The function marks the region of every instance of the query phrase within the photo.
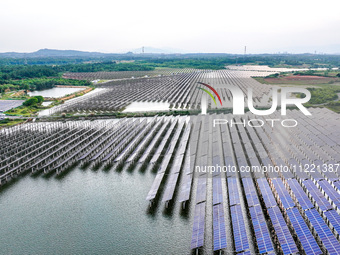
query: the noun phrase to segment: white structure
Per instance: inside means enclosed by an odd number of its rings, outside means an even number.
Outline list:
[[[5,118],[6,115],[2,112],[4,111],[0,111],[0,120],[6,119]]]

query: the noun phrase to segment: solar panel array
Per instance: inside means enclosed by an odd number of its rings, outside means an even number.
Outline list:
[[[247,236],[245,226],[244,220],[242,212],[241,205],[235,205],[230,207],[232,222],[234,239],[235,243],[235,251],[238,252],[245,251],[243,250],[249,249],[249,245]]]
[[[304,220],[299,212],[299,211],[296,207],[288,210],[287,213],[290,220],[297,235],[306,254],[322,254],[322,252]]]
[[[64,104],[51,109],[51,113],[73,112],[94,112],[105,113],[119,111],[133,102],[168,102],[172,108],[187,108],[196,109],[200,107],[203,91],[197,89],[197,82],[202,82],[212,84],[220,96],[223,106],[215,104],[209,96],[208,101],[208,105],[213,108],[232,107],[232,95],[227,86],[240,88],[246,97],[248,97],[247,88],[252,88],[254,95],[254,104],[262,106],[268,104],[268,96],[271,86],[263,85],[250,77],[255,74],[261,76],[258,72],[241,72],[229,70],[189,70],[184,72],[177,72],[173,75],[168,72],[169,75],[157,76],[135,79],[121,79],[97,84],[98,89],[89,95],[68,101]],[[72,74],[67,74],[67,77],[72,77]]]
[[[93,167],[103,167],[109,160],[114,168],[142,168],[146,171],[154,171],[154,180],[147,198],[154,206],[162,202],[185,203],[186,210],[193,213],[193,227],[191,249],[198,249],[202,247],[216,251],[241,253],[295,253],[318,254],[326,252],[335,254],[340,251],[339,242],[340,220],[338,206],[340,200],[339,189],[339,175],[336,171],[332,174],[319,171],[315,173],[294,171],[294,166],[314,162],[320,165],[320,160],[325,158],[334,164],[339,160],[340,133],[338,129],[340,118],[336,114],[324,109],[310,109],[314,118],[301,117],[301,122],[309,128],[307,133],[302,127],[286,129],[279,125],[273,128],[269,126],[257,128],[250,127],[222,125],[215,129],[211,124],[212,118],[233,119],[232,115],[220,114],[216,115],[180,117],[131,118],[110,120],[31,123],[0,131],[0,138],[3,143],[0,149],[0,183],[2,184],[26,172],[60,173],[68,169],[73,164],[79,163]],[[196,171],[197,166],[208,166],[218,164],[228,165],[235,168],[257,166],[263,164],[273,166],[278,164],[290,166],[287,173],[259,173],[255,172],[241,173],[230,170],[210,174]],[[296,116],[300,118],[298,111],[288,111],[288,117]],[[255,117],[249,113],[243,118],[248,119]],[[231,238],[227,235],[228,231],[232,234]],[[280,116],[275,113],[272,118]]]

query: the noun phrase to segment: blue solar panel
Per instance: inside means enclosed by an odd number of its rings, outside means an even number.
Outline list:
[[[257,242],[258,249],[260,254],[272,251],[274,250],[271,240],[270,233],[269,233],[265,219],[260,205],[258,205],[249,208],[250,213],[254,229]]]
[[[231,206],[237,204],[241,203],[240,202],[239,194],[238,190],[237,179],[235,178],[229,178],[227,179],[228,183],[228,186],[229,202]]]
[[[287,210],[287,213],[290,220],[301,243],[302,246],[306,253],[307,254],[322,254],[322,252],[319,247],[316,241],[307,226],[304,220],[300,214],[297,208],[296,207],[291,209]]]
[[[202,202],[206,200],[206,189],[207,179],[206,175],[204,175],[199,177],[198,178],[197,190],[196,197],[196,203],[198,203]]]
[[[338,241],[332,233],[330,229],[329,229],[327,225],[319,214],[316,210],[317,209],[310,209],[305,212],[307,217],[311,224],[314,228],[324,245],[327,250],[328,250],[329,254],[339,254],[340,252],[340,245]]]
[[[340,181],[336,181],[332,183],[334,184],[334,185],[340,192]]]
[[[233,232],[236,252],[239,252],[244,250],[249,249],[249,245],[246,232],[244,220],[242,212],[241,207],[240,205],[235,205],[231,207],[230,208],[232,220]]]
[[[249,207],[257,205],[261,204],[259,202],[259,200],[256,191],[256,189],[253,182],[252,178],[243,178],[242,180],[245,193],[247,201]]]
[[[330,209],[332,209],[332,207],[331,205],[323,195],[313,182],[314,181],[308,180],[303,181],[303,183],[306,187],[309,192],[316,202],[322,211],[326,211]]]
[[[267,208],[269,208],[277,205],[277,204],[274,197],[270,187],[266,179],[264,178],[259,178],[261,179],[257,179],[258,185],[260,189],[262,196]]]
[[[321,180],[323,181],[319,181],[318,183],[324,191],[329,197],[334,204],[339,208],[340,208],[340,194],[325,180]]]
[[[197,205],[196,203],[194,217],[193,230],[191,244],[191,249],[195,249],[203,246],[204,244],[204,237],[205,217],[205,210],[206,204],[205,202],[198,204]]]
[[[340,215],[334,210],[329,210],[324,213],[327,218],[331,224],[334,229],[335,229],[338,234],[340,234]]]
[[[276,190],[278,194],[283,206],[286,210],[295,206],[295,204],[293,200],[292,200],[281,179],[272,179],[272,183],[273,183]]]
[[[283,252],[283,254],[291,254],[297,252],[298,252],[298,250],[294,241],[291,235],[284,219],[279,208],[276,206],[268,209],[268,212],[274,228],[276,233]]]
[[[221,179],[220,177],[214,177],[213,180],[213,205],[215,205],[223,202],[222,186]]]
[[[286,181],[288,182],[288,183],[295,196],[297,200],[301,206],[303,210],[306,210],[314,207],[312,203],[296,179],[291,179]]]
[[[226,234],[225,226],[224,211],[223,204],[219,204],[214,206],[213,207],[213,227],[214,247],[214,251],[223,249],[227,247]]]

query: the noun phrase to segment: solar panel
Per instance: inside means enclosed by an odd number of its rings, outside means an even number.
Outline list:
[[[205,210],[206,204],[204,201],[203,203],[197,204],[196,204],[195,208],[194,219],[192,236],[191,245],[191,249],[195,249],[203,246],[204,244],[204,239],[205,219]]]
[[[283,206],[286,210],[290,208],[295,206],[295,204],[293,200],[291,198],[283,183],[281,179],[272,179],[272,182],[279,196],[280,201],[281,201]]]
[[[325,180],[321,180],[323,181],[319,181],[318,183],[321,187],[332,202],[339,208],[340,208],[340,194]]]
[[[213,205],[215,205],[223,202],[222,185],[221,178],[219,177],[215,177],[212,179],[213,183]]]
[[[256,191],[252,178],[243,178],[242,181],[247,201],[249,207],[253,206],[258,205],[260,204]]]
[[[336,181],[332,183],[334,184],[334,185],[340,192],[340,181]]]
[[[340,233],[340,215],[334,210],[328,210],[330,211],[326,211],[324,214],[327,218],[329,221],[331,225],[336,231],[339,235]]]
[[[229,202],[231,206],[237,204],[241,203],[240,202],[239,194],[238,190],[237,179],[235,178],[229,178],[227,179],[228,185]]]
[[[287,211],[288,216],[300,241],[303,248],[307,255],[308,254],[322,254],[322,252],[319,247],[316,241],[308,228],[308,227],[304,220],[300,214],[297,208],[296,207],[288,210]]]
[[[225,226],[224,211],[223,204],[218,204],[213,206],[213,229],[214,247],[214,251],[223,249],[227,247],[226,233]]]
[[[283,254],[290,254],[298,252],[298,251],[297,247],[291,235],[284,219],[279,208],[276,206],[268,209],[268,212],[274,228],[276,233],[283,252]]]
[[[296,179],[287,180],[288,183],[297,200],[301,206],[303,210],[306,210],[314,207],[312,203]]]
[[[340,252],[340,245],[338,241],[332,233],[330,229],[329,229],[327,225],[319,214],[316,210],[317,209],[310,209],[305,212],[307,217],[309,221],[314,228],[328,252],[330,253],[328,254],[339,254]]]
[[[267,208],[269,208],[277,205],[276,201],[274,197],[270,187],[266,179],[264,178],[259,178],[258,180],[257,178],[258,185],[261,192],[262,196]]]
[[[198,177],[197,189],[196,198],[196,203],[198,203],[202,202],[206,200],[206,192],[207,176],[205,175]]]
[[[153,200],[156,196],[164,175],[164,172],[157,174],[155,178],[151,188],[147,196],[146,200]]]
[[[304,180],[303,183],[307,189],[322,211],[326,211],[332,209],[332,207],[331,205],[323,195],[320,191],[311,180]]]
[[[272,251],[274,251],[274,248],[272,244],[270,234],[267,227],[266,221],[265,219],[260,205],[255,205],[257,206],[250,207],[249,209],[256,238],[259,251],[260,254],[265,253]]]
[[[246,232],[244,220],[242,212],[241,207],[240,205],[235,205],[231,207],[230,208],[232,220],[233,231],[235,246],[236,252],[239,252],[244,250],[249,249],[249,245]]]

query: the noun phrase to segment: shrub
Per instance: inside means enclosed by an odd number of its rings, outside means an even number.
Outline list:
[[[35,105],[39,102],[37,98],[35,97],[33,97],[28,99],[22,104],[25,106],[31,106]]]

